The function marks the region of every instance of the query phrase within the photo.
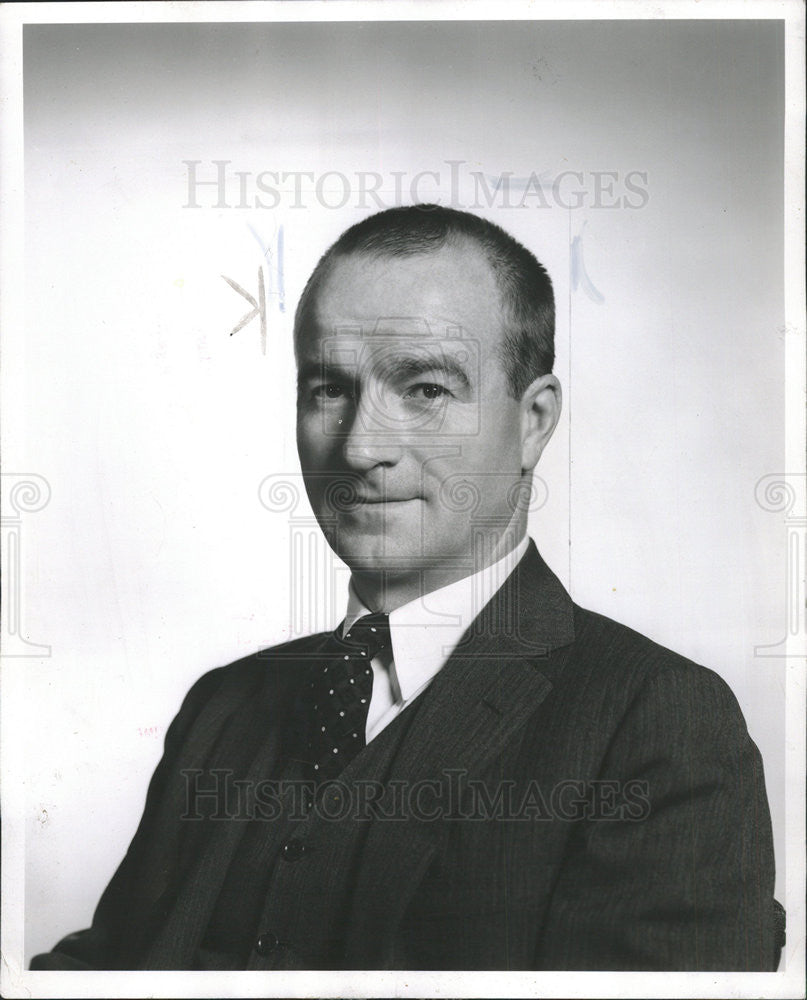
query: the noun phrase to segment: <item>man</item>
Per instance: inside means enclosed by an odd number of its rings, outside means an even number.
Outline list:
[[[552,370],[554,312],[551,282],[537,259],[499,228],[467,213],[426,205],[385,211],[349,229],[318,263],[299,304],[294,332],[299,372],[298,447],[309,498],[328,541],[352,572],[346,619],[335,633],[299,639],[211,672],[193,686],[166,737],[165,754],[152,780],[140,829],[97,909],[92,928],[66,939],[31,968],[334,969],[487,969],[760,970],[776,968],[774,864],[761,761],[730,690],[719,677],[622,626],[576,607],[525,534],[531,475],[559,419],[562,392]]]

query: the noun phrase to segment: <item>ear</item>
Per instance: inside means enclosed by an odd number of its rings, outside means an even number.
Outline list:
[[[536,379],[525,391],[521,399],[522,457],[522,472],[533,471],[559,420],[562,406],[562,396],[560,383],[553,374],[546,374]]]

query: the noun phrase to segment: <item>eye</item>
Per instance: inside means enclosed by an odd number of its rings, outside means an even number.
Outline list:
[[[337,399],[349,395],[349,390],[345,385],[338,383],[328,383],[314,387],[313,391],[313,395],[318,398]]]
[[[405,394],[405,398],[418,398],[433,401],[445,396],[446,397],[451,395],[450,391],[442,385],[429,383],[420,383],[410,388]]]

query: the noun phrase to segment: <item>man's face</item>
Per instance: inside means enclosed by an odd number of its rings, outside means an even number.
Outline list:
[[[502,339],[501,309],[495,280],[481,253],[469,245],[411,257],[373,259],[359,254],[338,261],[319,288],[297,343],[299,374],[297,439],[303,474],[312,506],[329,543],[354,572],[383,572],[391,579],[439,567],[457,577],[473,571],[502,547],[502,534],[514,521],[515,498],[522,475],[522,423],[520,402],[512,397],[497,351]],[[507,548],[515,541],[511,527]]]

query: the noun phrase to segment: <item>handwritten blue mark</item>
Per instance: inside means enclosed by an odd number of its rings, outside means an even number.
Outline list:
[[[599,305],[606,301],[604,297],[594,285],[587,273],[585,265],[582,238],[585,222],[580,233],[573,238],[570,249],[570,265],[572,290],[576,291],[581,286],[590,299]]]
[[[278,308],[281,313],[285,313],[284,257],[284,229],[282,223],[278,228],[275,240],[276,245],[274,251],[270,245],[266,245],[259,234],[251,224],[247,223],[247,227],[260,248],[264,260],[266,264],[269,281],[269,287],[268,291],[270,296],[276,296]]]
[[[277,269],[278,301],[279,308],[281,313],[285,313],[285,297],[284,274],[284,228],[282,224],[278,228],[277,243]]]

